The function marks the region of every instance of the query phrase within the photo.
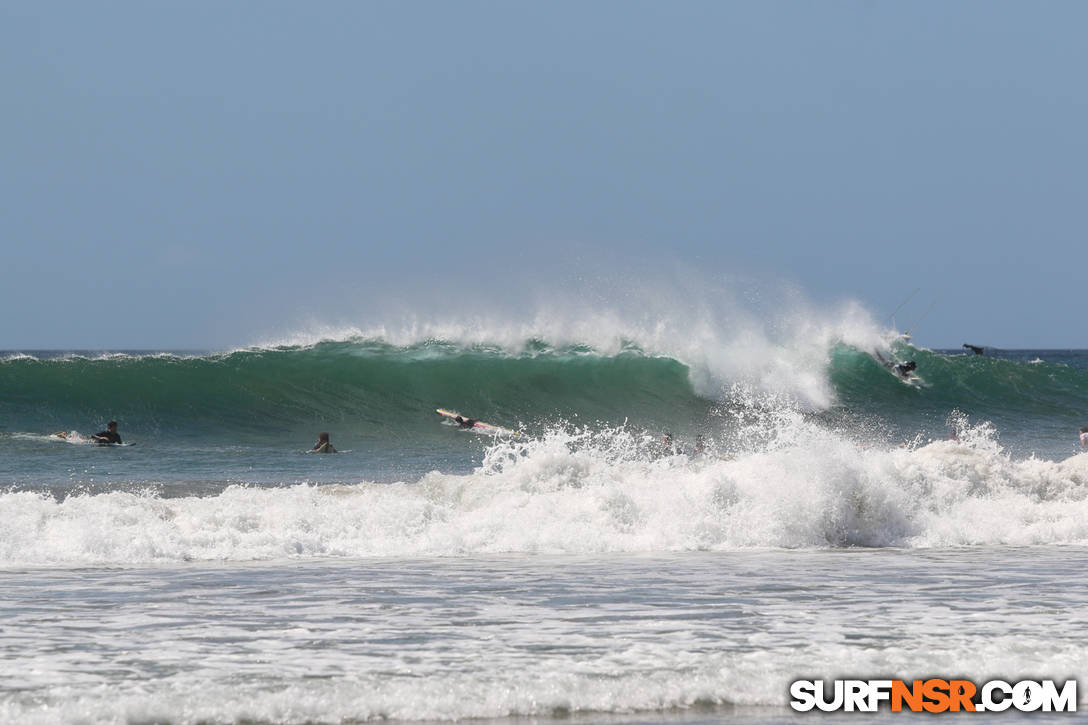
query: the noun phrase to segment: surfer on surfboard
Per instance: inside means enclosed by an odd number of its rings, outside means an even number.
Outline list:
[[[461,429],[480,429],[481,432],[485,432],[493,434],[514,435],[519,435],[518,431],[514,431],[503,427],[479,421],[478,419],[466,417],[456,412],[441,408],[438,408],[436,413],[447,418]]]
[[[916,362],[912,360],[900,363],[893,362],[886,360],[879,352],[875,352],[875,357],[883,366],[904,380],[908,380],[914,377],[917,366]]]
[[[917,366],[914,360],[895,364],[892,367],[893,371],[902,378],[910,378]]]
[[[317,442],[310,452],[325,453],[337,453],[337,450],[331,445],[330,438],[328,431],[319,433]]]
[[[123,442],[117,431],[118,423],[112,420],[107,423],[107,430],[99,432],[92,436],[92,439],[100,445],[118,445]]]
[[[101,446],[123,445],[121,438],[117,431],[117,421],[109,421],[106,429],[84,439],[77,431],[57,431],[51,436],[64,440],[77,443],[90,443]],[[127,445],[134,445],[130,443]]]

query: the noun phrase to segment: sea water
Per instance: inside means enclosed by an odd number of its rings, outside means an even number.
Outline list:
[[[705,355],[629,339],[611,346],[528,337],[521,342],[357,336],[218,352],[10,352],[0,362],[0,723],[322,723],[438,721],[668,723],[918,720],[905,713],[816,715],[792,712],[788,685],[797,679],[1079,679],[1088,662],[1088,590],[1081,581],[1088,558],[1088,462],[1076,438],[1088,400],[1088,353],[1080,351],[931,351],[858,335]],[[459,429],[433,412],[446,407],[519,432],[511,436]],[[953,716],[1004,722],[1078,719],[1079,715],[1012,712]],[[880,364],[884,359],[916,359],[922,381],[902,382]],[[99,448],[88,438],[116,418],[125,446]],[[320,431],[329,431],[338,455],[307,454]]]
[[[1088,601],[1078,580],[1088,558],[1084,547],[979,547],[935,550],[778,550],[590,555],[506,555],[354,559],[328,557],[160,566],[15,568],[4,572],[4,697],[0,717],[4,722],[265,722],[286,723],[528,718],[616,722],[791,722],[810,718],[786,710],[788,682],[799,678],[961,675],[973,678],[1076,677],[1088,666]],[[871,720],[855,713],[839,719]],[[983,716],[1008,722],[1016,716]]]

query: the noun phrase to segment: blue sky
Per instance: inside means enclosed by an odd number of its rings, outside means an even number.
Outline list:
[[[798,288],[818,308],[855,298],[881,320],[913,292],[897,321],[925,346],[1088,347],[1080,294],[1085,279],[1088,146],[1087,3],[965,2],[212,2],[6,3],[0,6],[0,195],[0,302],[4,309],[0,348],[203,348],[242,344],[314,319],[365,327],[400,309],[470,311],[475,301],[510,307],[595,279],[634,289],[689,268],[712,284]]]

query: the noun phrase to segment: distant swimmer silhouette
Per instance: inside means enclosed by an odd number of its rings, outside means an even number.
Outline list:
[[[695,436],[695,442],[692,451],[693,455],[704,455],[706,451],[705,437],[700,434]]]
[[[328,431],[319,433],[317,444],[311,449],[311,452],[326,453],[337,453],[337,450],[332,446]]]
[[[679,454],[681,450],[672,433],[667,430],[662,436],[660,447],[660,455],[665,456],[671,456]]]
[[[964,343],[962,348],[968,349],[976,355],[984,355],[984,348],[980,346],[977,346],[966,343]]]
[[[1080,442],[1082,447],[1088,446],[1088,426],[1084,426],[1080,428]]]
[[[94,434],[91,438],[99,445],[115,445],[123,443],[117,431],[118,423],[112,420],[107,423],[107,430]]]
[[[470,418],[467,418],[460,415],[456,415],[453,419],[461,428],[474,428],[478,420]]]

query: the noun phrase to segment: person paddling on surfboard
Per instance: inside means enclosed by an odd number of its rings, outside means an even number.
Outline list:
[[[310,452],[327,453],[337,453],[337,451],[332,445],[330,441],[330,437],[328,432],[319,433],[318,441]]]
[[[439,415],[449,419],[451,423],[456,425],[461,429],[479,429],[484,432],[492,434],[519,435],[521,432],[512,430],[488,423],[483,422],[475,418],[466,417],[454,411],[439,408],[435,411]]]
[[[100,432],[91,437],[100,445],[117,444],[122,444],[121,438],[117,432],[118,423],[112,420],[107,423],[107,430]]]

